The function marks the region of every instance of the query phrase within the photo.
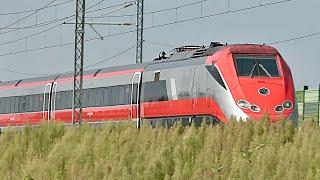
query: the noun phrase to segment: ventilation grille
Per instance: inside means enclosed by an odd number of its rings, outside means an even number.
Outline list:
[[[200,57],[205,55],[207,51],[207,49],[200,49],[196,51],[191,57],[191,58],[195,58]]]

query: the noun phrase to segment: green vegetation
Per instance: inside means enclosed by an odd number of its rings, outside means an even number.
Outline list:
[[[303,91],[296,91],[296,99],[298,103],[303,103]]]
[[[224,126],[213,126],[204,125],[198,128],[194,127],[182,127],[178,125],[170,129],[160,128],[153,128],[146,126],[137,131],[133,125],[119,124],[109,124],[99,128],[92,128],[85,126],[78,128],[65,127],[60,124],[44,124],[37,128],[26,127],[23,131],[10,130],[0,135],[0,179],[320,179],[320,129],[311,121],[305,122],[298,130],[289,123],[284,121],[269,125],[268,121],[261,122],[234,122]]]

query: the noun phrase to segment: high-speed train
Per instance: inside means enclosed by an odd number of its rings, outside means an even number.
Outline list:
[[[219,123],[228,123],[231,118],[241,120],[251,119],[258,120],[267,114],[272,121],[279,119],[289,119],[293,121],[298,120],[295,116],[297,112],[293,79],[290,69],[285,61],[274,47],[262,45],[244,44],[224,45],[214,42],[207,46],[185,46],[174,49],[167,57],[164,53],[151,62],[85,71],[83,85],[83,121],[95,123],[110,121],[135,121],[139,123],[143,120],[162,120],[173,118],[208,117]],[[68,123],[72,123],[73,81],[73,73],[68,73],[36,78],[23,79],[0,83],[0,127],[13,126],[22,126],[26,124],[36,125],[44,121],[54,120]]]

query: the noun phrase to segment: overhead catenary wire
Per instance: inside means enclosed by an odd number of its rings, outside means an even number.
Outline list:
[[[74,15],[69,15],[71,16],[66,16],[61,18],[48,21],[43,22],[36,24],[26,26],[17,28],[6,28],[11,30],[9,30],[4,32],[0,32],[0,36],[2,34],[7,34],[9,33],[18,31],[27,29],[38,28],[46,26],[60,22],[64,20],[66,20],[72,17],[74,17]]]
[[[68,43],[56,44],[52,45],[48,45],[44,47],[39,47],[31,49],[23,50],[12,52],[0,54],[0,57],[11,55],[15,55],[28,52],[33,52],[41,50],[49,49],[54,48],[62,47],[70,45],[73,45],[74,43],[75,42],[70,42]]]
[[[6,68],[0,67],[0,71],[4,71],[12,73],[24,75],[35,76],[45,76],[50,74],[38,73],[30,73],[18,71]]]
[[[232,13],[240,12],[258,8],[270,6],[278,4],[287,3],[285,2],[295,1],[293,0],[282,0],[280,1],[268,3],[261,5],[251,6],[249,7],[232,10],[227,11],[223,12],[206,15],[201,16],[187,19],[172,21],[174,22],[170,22],[152,26],[150,26],[143,29],[146,30],[163,27],[171,25],[176,24],[202,19],[207,18],[219,16]],[[103,38],[108,38],[126,34],[133,33],[137,31],[135,30],[129,30],[131,31],[127,31],[103,36]],[[90,39],[85,40],[87,41],[91,41],[99,38],[92,38]]]
[[[24,20],[33,15],[37,13],[37,11],[33,12],[26,16],[5,26],[0,28],[0,30],[5,29],[12,26],[13,25],[14,25]],[[58,0],[53,0],[51,1],[41,8],[39,8],[39,12],[40,11],[44,9],[52,4],[56,1]]]
[[[235,13],[239,12],[246,11],[263,7],[265,7],[280,4],[292,1],[295,1],[293,0],[280,0],[282,1],[273,2],[260,5],[256,5],[248,7],[231,10],[223,11],[225,12],[216,13],[205,15],[200,16],[192,18],[180,20],[178,20],[171,22],[161,24],[153,26],[151,26],[144,29],[151,29],[159,27],[167,26],[169,25],[181,23],[193,21],[201,19],[209,18],[223,15],[228,14]]]
[[[1,43],[0,42],[0,46],[8,44],[10,44],[20,41],[31,38],[32,37],[42,34],[56,28],[57,27],[61,26],[63,24],[61,23],[56,25],[55,25],[42,31],[29,35],[24,37],[9,41],[8,41]],[[71,18],[70,16],[68,19]],[[72,17],[74,17],[73,15]]]
[[[30,12],[39,12],[40,10],[49,9],[47,8],[57,7],[71,2],[75,0],[69,0],[67,1],[51,5],[41,8],[27,10],[14,12],[0,13],[0,16],[15,15],[20,14],[24,14]]]
[[[109,12],[105,13],[101,15],[99,15],[95,17],[87,17],[91,20],[95,18],[101,17],[105,15],[110,14],[122,9],[129,7],[134,4],[135,4],[135,1],[130,1],[132,2],[128,2],[121,4],[125,6],[121,7],[120,7]]]
[[[203,3],[204,2],[208,1],[209,0],[202,0],[194,2],[181,5],[174,7],[168,8],[157,10],[144,12],[144,15],[153,14],[163,12],[174,10],[180,9],[182,8],[191,6]],[[92,18],[97,18],[114,17],[129,17],[136,16],[136,14],[127,14],[125,15],[120,15],[116,16],[118,15],[112,16],[102,16],[94,17]]]
[[[136,45],[134,45],[130,47],[112,56],[105,59],[92,64],[85,67],[85,68],[89,68],[103,63],[107,61],[111,60],[129,51],[136,47]]]
[[[75,15],[71,15],[69,16],[63,17],[62,20],[66,20],[62,23],[60,23],[55,25],[51,27],[36,33],[20,38],[18,38],[14,40],[8,41],[1,43],[0,42],[0,46],[8,44],[10,44],[27,39],[28,39],[35,36],[42,34],[58,27],[64,24],[64,22],[72,20],[70,19],[76,16]],[[87,10],[91,9],[96,6],[100,3],[106,0],[101,0],[100,2],[93,5],[86,9]],[[119,6],[127,3],[122,3],[120,4],[109,6],[109,8]],[[91,13],[97,11],[101,11],[98,9],[94,11],[90,11],[86,13]],[[58,21],[54,21],[52,24],[56,23]],[[5,31],[4,33],[0,33],[1,34],[7,33]],[[15,31],[17,30],[13,30],[11,31]],[[105,8],[107,8],[106,6]],[[123,8],[122,6],[121,8]],[[49,24],[51,24],[50,22]]]
[[[193,3],[184,4],[179,6],[157,10],[144,12],[145,15],[149,14],[153,14],[163,12],[175,10],[190,6],[191,6],[203,3],[209,0],[199,0],[201,1],[191,2]],[[282,3],[292,1],[296,1],[294,0],[282,0],[280,1],[273,2],[262,4],[263,3],[259,3],[259,5],[255,5],[247,8],[251,9],[255,9],[253,8],[268,6]],[[123,17],[127,17],[136,16],[136,14],[128,14],[124,15],[120,15],[104,16],[107,17],[118,17],[116,18]],[[235,12],[235,10],[231,10],[230,7],[224,12],[231,12],[229,13]],[[237,10],[239,10],[246,9],[244,8],[240,9]],[[98,17],[101,18],[103,17]]]
[[[62,21],[68,20],[68,19],[73,17],[76,15],[68,15],[70,16],[65,16],[60,18],[47,21],[46,21],[39,23],[34,24],[25,26],[23,27],[10,28],[6,28],[7,31],[3,32],[0,32],[0,36],[2,34],[6,34],[10,33],[27,29],[39,28],[42,27],[57,23],[61,22]],[[100,11],[107,9],[109,9],[120,6],[129,2],[124,2],[126,3],[121,3],[104,7],[97,9],[91,10],[86,11],[86,14],[88,14]],[[96,6],[106,0],[102,0],[96,4],[94,5]],[[89,18],[96,18],[94,17],[86,17]],[[90,9],[92,8],[87,8]]]
[[[239,12],[248,10],[253,9],[269,6],[283,3],[293,1],[295,0],[280,0],[282,1],[273,2],[260,5],[261,4],[253,6],[239,9],[233,10],[229,10],[219,13],[212,14],[198,17],[182,20],[171,22],[154,26],[149,27],[143,29],[150,29],[158,27],[170,25],[185,22],[192,21],[204,18],[215,17],[213,16],[218,16],[231,13]],[[54,26],[45,30],[28,36],[5,42],[1,43],[0,42],[0,46],[3,45],[9,44],[29,38],[39,34],[41,34],[57,27],[61,25],[61,24]],[[153,11],[149,11],[152,13],[164,11],[168,11],[170,9],[174,9],[180,7],[184,7],[189,6],[192,4],[203,2],[204,1],[198,1],[196,2],[183,5],[173,8],[169,8],[161,10]],[[119,35],[135,32],[136,31],[128,31],[124,33],[119,33]],[[101,1],[97,3],[94,5],[93,6],[95,6],[105,0],[101,0]],[[91,9],[92,7],[92,6],[90,7]]]
[[[20,38],[14,40],[8,41],[1,43],[0,42],[0,46],[13,43],[27,39],[28,39],[35,36],[42,34],[58,27],[64,24],[62,23],[60,23],[51,27],[36,33]],[[87,8],[86,10],[88,10],[95,7],[96,6],[100,3],[106,0],[102,0],[97,3]],[[72,20],[70,19],[76,16],[74,15],[70,15],[72,16],[68,16],[65,18],[68,22],[68,20]]]
[[[49,74],[29,73],[13,70],[5,68],[0,68],[0,70],[9,72],[17,74],[27,75],[32,76],[40,76],[51,75]],[[89,66],[91,67],[106,61],[109,60],[110,60],[120,55],[133,48],[134,47],[132,47],[127,50],[125,50],[119,53],[104,60],[96,63],[92,65]],[[93,5],[86,9],[87,10],[92,8],[98,5],[102,2],[106,0],[102,0],[97,3]],[[46,49],[48,47],[45,47],[42,49]],[[69,43],[68,43],[66,44],[71,44]],[[41,49],[39,48],[38,48],[36,49]],[[69,18],[68,16],[67,18]]]
[[[186,7],[191,6],[202,3],[207,1],[209,0],[201,0],[199,1],[194,2],[186,4],[185,4],[171,8],[161,9],[162,10],[150,11],[143,14],[151,14],[168,11],[171,10],[178,9]],[[52,21],[43,22],[40,24],[36,25],[32,25],[18,28],[13,28],[15,29],[4,32],[0,33],[0,34],[4,34],[30,28],[35,28],[45,26],[56,23],[58,21],[56,20],[50,20]],[[129,4],[136,1],[129,1],[127,2],[126,2],[118,4],[105,7],[86,12],[87,13],[108,9],[122,5],[127,4]],[[104,18],[104,16],[109,14],[113,12],[109,12],[101,15],[90,17],[86,17],[91,19],[100,18]],[[75,16],[73,14],[72,16],[68,16],[60,18],[62,20]],[[131,14],[133,15],[124,15],[127,16],[136,16],[136,14]],[[100,3],[105,0],[101,0],[101,1],[96,4],[96,5],[100,4]],[[119,17],[121,17],[120,15]],[[28,38],[27,36],[26,38]]]
[[[268,45],[272,45],[285,43],[298,40],[307,38],[320,35],[320,31],[318,32],[311,33],[309,34],[305,34],[300,36],[296,36],[288,39],[276,41],[268,43]]]
[[[137,46],[134,45],[130,47],[121,51],[120,52],[113,55],[107,58],[100,61],[99,61],[87,66],[84,67],[87,69],[93,67],[108,61],[113,60],[113,59],[118,57],[123,54],[128,52]],[[0,67],[0,71],[4,71],[13,73],[17,74],[33,76],[44,76],[53,75],[51,74],[37,73],[29,73],[13,70],[6,68],[4,68]],[[68,73],[71,71],[67,71],[59,73],[58,74],[62,74]],[[56,74],[58,73],[52,73],[55,74]]]
[[[108,9],[123,5],[129,4],[134,2],[136,1],[130,1],[122,3],[121,3],[109,6],[96,9],[95,9],[91,11],[98,11],[99,9],[99,11]],[[86,17],[89,18],[95,18],[93,17]],[[89,13],[90,13],[90,11],[86,12]]]
[[[166,47],[175,48],[176,46],[166,43],[161,42],[157,42],[148,40],[145,40],[143,41],[149,44],[152,44]]]
[[[256,9],[269,6],[281,4],[293,1],[295,0],[282,0],[280,1],[279,1],[256,5],[244,8],[243,8],[216,13],[201,16],[187,19],[179,20],[174,21],[157,25],[151,26],[144,28],[144,30],[146,30],[158,28],[181,23],[193,21],[201,19],[216,17],[223,15],[245,11]],[[27,51],[35,51],[51,48],[52,48],[65,46],[74,44],[71,41],[70,43],[66,43],[58,45],[53,45],[46,47],[35,48]],[[118,36],[133,33],[137,31],[135,30],[131,30],[123,32],[107,35],[101,37],[105,38],[109,38]],[[9,41],[2,43],[0,43],[0,47],[2,45],[8,44],[19,41],[24,40],[40,33],[42,33],[47,31],[49,30],[45,30],[45,31],[40,32],[30,36],[21,38],[15,40]],[[16,54],[25,53],[26,51],[18,51],[16,52],[0,54],[0,56],[4,56]],[[95,38],[91,38],[84,40],[87,41],[91,41],[101,39],[96,37]],[[50,30],[60,25],[62,24],[59,24],[59,25],[52,27]]]

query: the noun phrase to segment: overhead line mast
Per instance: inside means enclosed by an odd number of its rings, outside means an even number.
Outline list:
[[[123,25],[127,26],[132,24],[130,23],[122,23],[102,22],[98,23],[98,22],[85,23],[85,0],[76,0],[76,12],[75,35],[75,43],[74,66],[74,79],[73,102],[73,106],[72,121],[73,125],[82,125],[82,102],[83,84],[84,54],[84,44],[85,24],[88,24],[101,39],[102,40],[103,38],[93,26],[94,25]],[[107,13],[111,13],[121,9],[129,7],[135,3],[130,3],[126,4],[122,7]],[[74,24],[72,23],[63,23],[66,24]]]
[[[144,7],[144,0],[137,0],[137,20],[136,24],[137,28],[137,38],[136,55],[136,63],[142,63],[143,49],[143,17],[144,11],[143,13]]]
[[[84,36],[85,30],[84,32],[85,22],[85,0],[77,0],[76,3],[76,14],[75,35],[75,44],[74,65],[74,79],[73,106],[73,110],[72,119],[73,125],[81,125],[82,123],[82,100],[83,78],[83,69],[84,47]]]

